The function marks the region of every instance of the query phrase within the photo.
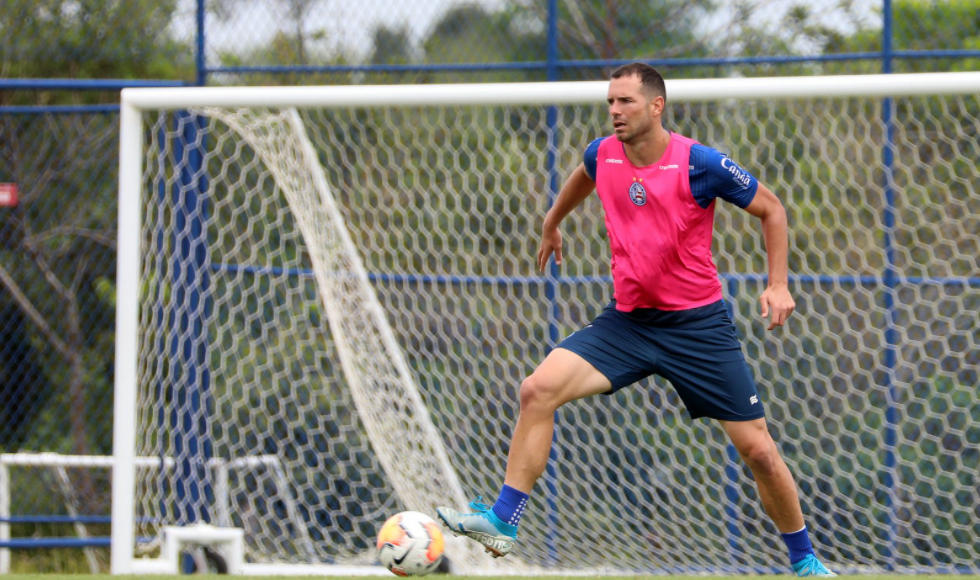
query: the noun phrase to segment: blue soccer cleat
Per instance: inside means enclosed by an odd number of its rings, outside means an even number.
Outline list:
[[[800,577],[810,576],[821,577],[834,577],[838,575],[826,568],[818,558],[814,555],[810,554],[800,561],[792,565],[793,571]]]
[[[493,512],[490,506],[481,503],[482,497],[478,495],[476,499],[468,505],[475,513],[460,513],[449,507],[438,507],[436,511],[438,516],[455,536],[464,535],[482,544],[487,552],[491,553],[495,557],[501,557],[507,555],[512,549],[517,537],[517,526],[511,525],[504,522]]]

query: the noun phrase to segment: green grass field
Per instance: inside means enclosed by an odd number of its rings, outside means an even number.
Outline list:
[[[5,577],[5,580],[110,580],[117,578],[110,575],[54,574],[12,574]],[[980,580],[980,576],[976,575],[921,575],[917,576],[901,575],[861,575],[860,580],[907,580],[912,577],[918,580]],[[526,578],[540,578],[555,580],[581,580],[586,577],[592,580],[663,580],[666,576],[559,576],[527,576]],[[498,580],[520,578],[524,578],[519,576],[453,576],[453,580]],[[671,580],[708,580],[715,578],[730,580],[733,576],[670,576]],[[326,580],[363,580],[373,578],[385,578],[388,576],[339,576],[337,577],[317,577]],[[143,580],[172,580],[173,576],[138,576]],[[281,580],[283,576],[248,576],[252,580]],[[779,576],[773,575],[766,578],[792,578],[793,576]],[[397,578],[392,574],[390,578]]]

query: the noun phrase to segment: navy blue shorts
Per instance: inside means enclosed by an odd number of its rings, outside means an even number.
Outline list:
[[[557,346],[580,355],[611,381],[612,388],[607,395],[653,374],[666,378],[678,392],[692,418],[706,417],[731,421],[746,421],[765,417],[764,409],[724,302],[719,301],[706,306],[682,311],[667,311],[650,308],[624,312],[615,309],[615,302],[610,303],[592,323],[572,334]]]

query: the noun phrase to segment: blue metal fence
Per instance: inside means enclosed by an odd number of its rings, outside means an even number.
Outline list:
[[[633,55],[630,47],[640,44],[640,37],[646,25],[632,22],[630,28],[614,22],[614,33],[625,38],[617,42],[620,54],[602,58],[583,58],[590,47],[563,41],[563,29],[569,16],[560,3],[540,0],[544,34],[525,50],[511,55],[516,60],[483,62],[475,54],[464,52],[447,54],[452,62],[429,62],[416,58],[416,62],[376,63],[370,60],[386,60],[373,54],[360,62],[302,63],[292,62],[226,63],[221,61],[249,60],[248,55],[233,59],[227,56],[237,49],[216,49],[213,28],[240,26],[246,30],[239,35],[248,36],[246,17],[223,24],[205,0],[193,0],[193,14],[180,20],[181,9],[171,9],[169,16],[192,25],[193,32],[182,39],[193,52],[193,70],[173,71],[187,76],[183,79],[119,78],[0,78],[0,91],[36,90],[51,91],[116,91],[125,87],[205,85],[214,77],[237,77],[239,82],[248,84],[250,75],[306,75],[318,73],[335,76],[317,77],[334,82],[345,82],[337,73],[406,73],[451,72],[471,76],[457,80],[478,81],[481,73],[496,71],[519,71],[542,74],[541,80],[557,80],[563,71],[575,78],[602,76],[596,72],[636,60],[669,69],[693,70],[711,68],[710,76],[717,76],[717,68],[748,70],[759,65],[772,65],[880,62],[880,67],[849,72],[904,71],[912,61],[943,61],[939,64],[925,65],[929,70],[941,70],[947,62],[958,62],[974,70],[978,65],[971,59],[980,59],[975,22],[958,21],[960,29],[944,36],[943,48],[918,48],[936,44],[927,23],[908,22],[914,18],[930,19],[935,26],[945,26],[978,7],[971,0],[945,3],[900,2],[899,21],[892,0],[863,1],[864,21],[873,32],[880,17],[880,31],[871,43],[880,46],[874,50],[848,50],[838,53],[834,44],[826,40],[822,50],[800,49],[791,55],[773,50],[741,50],[760,54],[707,54],[703,56],[672,56],[670,50]],[[66,62],[97,61],[106,57],[104,53],[112,50],[112,43],[103,42],[104,49],[94,45],[74,46],[76,53]],[[829,7],[822,13],[812,8],[814,25],[831,26],[824,21],[834,16]],[[16,64],[20,60],[42,57],[13,50],[6,59]],[[708,39],[699,38],[691,52],[705,52],[713,49]],[[5,42],[16,46],[19,28],[10,27]],[[448,14],[469,5],[449,3],[445,9]],[[17,22],[16,8],[24,3],[15,2],[5,10],[13,12],[11,20]],[[288,38],[288,42],[310,43],[309,39]],[[142,3],[136,3],[130,10],[147,9]],[[275,0],[250,3],[275,5]],[[287,61],[295,55],[287,52],[282,55]],[[760,10],[766,8],[765,2],[757,2]],[[115,12],[126,11],[120,3]],[[30,14],[23,14],[23,20],[31,20]],[[270,60],[255,56],[252,60]]]

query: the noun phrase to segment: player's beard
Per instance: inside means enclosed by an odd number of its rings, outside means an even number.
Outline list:
[[[648,118],[639,120],[635,129],[624,134],[615,133],[618,140],[625,144],[632,144],[638,139],[648,134],[652,131],[653,127],[652,119]],[[631,123],[627,122],[627,126],[629,127]]]

